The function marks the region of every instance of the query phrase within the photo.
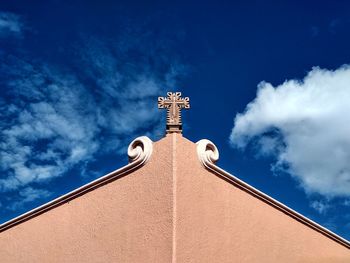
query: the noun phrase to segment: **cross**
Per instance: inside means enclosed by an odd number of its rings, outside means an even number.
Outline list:
[[[166,132],[169,133],[174,133],[172,132],[180,133],[182,132],[182,130],[181,109],[188,109],[190,108],[189,99],[188,97],[182,98],[181,97],[181,92],[167,92],[167,97],[158,97],[158,108],[161,109],[167,109],[167,117]]]

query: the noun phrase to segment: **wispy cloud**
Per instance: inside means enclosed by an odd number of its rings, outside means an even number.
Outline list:
[[[167,52],[162,52],[163,44],[138,45],[132,37],[124,37],[120,41],[99,40],[92,38],[86,38],[80,43],[76,43],[76,54],[75,63],[79,66],[79,70],[69,72],[55,65],[36,60],[29,61],[10,55],[3,55],[0,73],[4,76],[1,84],[6,88],[0,99],[1,118],[0,123],[0,169],[2,173],[0,180],[0,192],[20,191],[20,196],[25,197],[21,202],[30,202],[29,193],[30,185],[44,182],[63,175],[75,167],[81,168],[82,174],[86,174],[85,164],[98,159],[102,155],[112,151],[119,153],[134,136],[147,133],[154,136],[159,131],[160,117],[155,105],[156,97],[164,93],[165,89],[172,89],[177,82],[177,78],[186,73],[186,68],[175,59],[169,59]],[[139,34],[139,41],[147,44],[147,35]],[[129,54],[140,54],[135,58]],[[44,192],[37,191],[38,195]]]
[[[317,211],[318,213],[323,214],[327,212],[330,208],[331,207],[330,204],[325,201],[317,200],[310,202],[310,207]]]
[[[85,89],[73,76],[62,75],[46,67],[36,65],[35,69],[31,64],[18,60],[12,60],[10,64],[12,68],[8,74],[12,74],[7,83],[9,90],[7,95],[12,96],[11,103],[3,105],[1,109],[3,116],[0,149],[0,167],[8,175],[0,180],[0,191],[15,189],[33,182],[39,182],[61,175],[73,166],[83,160],[92,158],[93,153],[99,148],[95,137],[99,130],[97,123],[96,116],[93,112],[95,102],[91,95]]]
[[[274,88],[271,84],[264,82],[260,83],[257,95],[254,101],[248,104],[244,113],[237,114],[230,138],[232,145],[239,148],[243,148],[252,143],[265,154],[269,154],[277,158],[274,167],[275,171],[282,170],[288,173],[298,180],[303,188],[307,193],[318,193],[328,197],[341,196],[350,196],[350,106],[349,100],[350,96],[350,67],[345,65],[334,71],[317,68],[312,69],[303,80],[289,80]],[[322,209],[320,205],[315,202],[315,207]]]
[[[7,209],[14,210],[22,209],[25,204],[33,201],[51,196],[51,194],[49,191],[42,189],[38,189],[30,187],[25,187],[27,188],[24,188],[18,192],[17,200],[13,201],[8,207],[7,205]]]
[[[22,20],[20,16],[16,14],[8,12],[0,12],[0,37],[9,35],[20,36],[22,33],[23,28],[23,24]]]

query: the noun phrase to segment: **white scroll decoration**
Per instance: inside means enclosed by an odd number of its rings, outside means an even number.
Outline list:
[[[210,168],[207,166],[214,165],[215,163],[219,158],[219,152],[217,148],[214,143],[209,140],[205,139],[202,139],[196,143],[197,145],[197,153],[200,161],[205,167]]]
[[[137,161],[141,161],[143,163],[147,161],[150,157],[152,153],[153,147],[153,143],[149,138],[145,136],[142,136],[135,139],[129,144],[127,154],[128,152],[129,162],[132,163]]]

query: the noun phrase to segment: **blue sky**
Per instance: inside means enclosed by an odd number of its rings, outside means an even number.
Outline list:
[[[178,90],[191,99],[191,109],[183,114],[184,136],[195,142],[203,138],[211,139],[220,149],[219,166],[308,217],[344,237],[350,239],[350,68],[350,4],[346,1],[248,1],[178,2],[170,5],[162,1],[142,2],[92,1],[14,1],[0,2],[0,128],[0,222],[4,222],[20,214],[78,187],[127,163],[126,147],[136,136],[147,135],[156,141],[164,135],[164,113],[156,108],[157,96],[165,96],[167,90]]]

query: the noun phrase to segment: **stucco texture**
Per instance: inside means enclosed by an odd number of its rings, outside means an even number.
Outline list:
[[[197,160],[195,144],[185,139],[178,139],[176,151],[177,180],[176,209],[177,213],[176,222],[176,248],[177,262],[303,262],[350,262],[350,250],[342,245],[303,224],[235,186],[225,180],[201,167],[201,165]]]
[[[108,184],[102,186],[71,201],[38,216],[0,233],[0,263],[6,263],[23,262],[27,263],[34,262],[42,263],[55,262],[155,262],[171,262],[172,252],[172,184],[171,157],[168,153],[170,148],[169,141],[164,140],[158,143],[159,147],[154,148],[153,157],[145,166]]]
[[[296,220],[205,169],[199,162],[196,151],[196,145],[178,134],[170,134],[155,144],[150,161],[137,170],[31,219],[8,229],[0,233],[0,262],[123,262],[318,262],[350,262],[350,250],[342,245]]]

